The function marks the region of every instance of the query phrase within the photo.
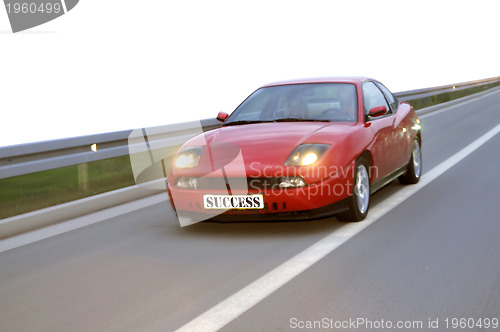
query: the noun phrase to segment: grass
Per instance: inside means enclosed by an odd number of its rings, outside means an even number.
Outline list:
[[[94,195],[129,186],[135,184],[130,164],[129,155],[87,163],[85,167],[76,165],[8,178],[0,180],[0,219],[63,203]],[[87,167],[87,181],[83,184],[78,172]]]

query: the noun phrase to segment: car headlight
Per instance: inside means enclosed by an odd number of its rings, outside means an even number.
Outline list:
[[[180,188],[187,189],[197,189],[198,187],[198,178],[194,177],[179,177],[176,181],[176,186]]]
[[[329,144],[304,144],[297,147],[287,159],[284,165],[293,166],[304,166],[312,164],[319,159],[323,154],[330,146]]]
[[[195,167],[197,166],[201,156],[203,149],[203,147],[191,147],[184,149],[178,153],[175,162],[175,166],[179,168],[190,168]]]
[[[292,176],[294,177],[283,177],[279,179],[279,187],[282,188],[291,188],[302,187],[306,185],[306,184],[305,180],[301,177],[297,176]]]

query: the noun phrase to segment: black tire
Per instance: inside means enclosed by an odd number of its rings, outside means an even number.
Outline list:
[[[405,173],[398,178],[399,182],[403,184],[414,184],[418,183],[421,176],[422,166],[421,144],[419,140],[415,139],[412,147],[412,151],[408,165]]]
[[[370,182],[369,165],[363,157],[359,157],[355,164],[355,167],[353,183],[353,194],[348,199],[348,211],[342,213],[337,216],[339,220],[347,222],[358,222],[364,220],[368,214],[370,202]],[[359,184],[360,179],[363,183]]]

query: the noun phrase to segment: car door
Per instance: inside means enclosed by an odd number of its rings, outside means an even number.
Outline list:
[[[411,145],[407,140],[407,134],[408,120],[404,118],[407,116],[402,112],[398,112],[400,105],[397,99],[384,85],[379,82],[375,81],[375,83],[380,90],[381,90],[390,106],[391,110],[394,115],[393,134],[393,138],[396,143],[395,149],[392,157],[394,161],[393,170],[396,170],[403,166],[408,162]]]
[[[401,125],[401,121],[397,119],[397,109],[393,112],[393,107],[388,102],[385,96],[378,86],[372,81],[367,81],[362,84],[364,110],[366,121],[366,125],[372,130],[374,137],[370,149],[374,163],[371,176],[374,182],[387,176],[396,170],[399,166],[400,155],[404,154],[405,144],[403,144],[403,138],[399,131],[402,131]],[[387,109],[387,113],[382,116],[370,118],[368,115],[369,110],[384,105]]]

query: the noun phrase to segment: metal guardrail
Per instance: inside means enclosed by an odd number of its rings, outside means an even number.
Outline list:
[[[55,140],[9,146],[0,148],[0,179],[42,171],[66,166],[75,165],[87,162],[105,159],[128,154],[127,139],[131,130],[118,132]],[[96,147],[96,151],[92,151],[92,146]]]
[[[33,173],[52,169],[122,156],[129,154],[129,144],[128,139],[133,130],[126,130],[117,132],[46,141],[40,142],[0,147],[0,179]],[[186,124],[171,125],[149,128],[152,132],[157,128],[161,130],[164,126],[174,130],[170,132],[170,136],[185,136],[186,140],[195,134],[194,126],[186,128]],[[209,130],[218,126],[219,122],[215,119],[201,120],[202,130]]]
[[[68,166],[81,164],[125,155],[129,155],[129,137],[133,130],[125,130],[123,131],[55,140],[9,146],[0,148],[0,179]],[[500,82],[500,77],[492,78],[429,88],[394,93],[401,101],[414,100],[485,85]],[[188,123],[147,128],[146,130],[159,133],[169,130],[168,136],[175,139],[175,145],[179,145],[179,138],[186,140],[199,132],[200,125],[198,121],[196,125]],[[201,129],[205,131],[215,128],[220,124],[214,119],[201,120]],[[164,141],[163,148],[170,143]]]
[[[446,85],[435,87],[420,89],[394,93],[401,101],[418,99],[450,92],[463,90],[486,85],[488,84],[500,82],[500,77],[494,77],[492,78],[484,79],[466,82]]]

